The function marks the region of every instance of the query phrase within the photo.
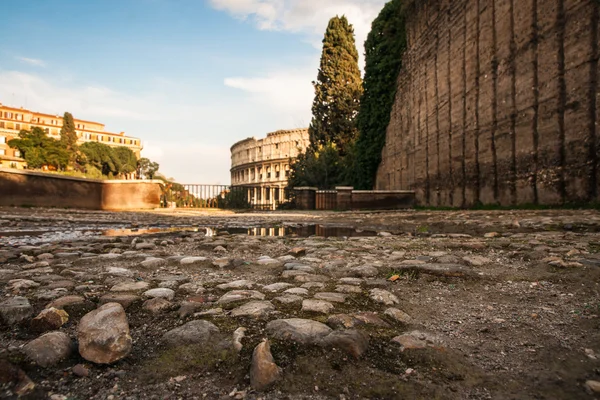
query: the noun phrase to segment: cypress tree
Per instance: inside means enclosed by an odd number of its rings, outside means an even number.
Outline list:
[[[363,189],[372,189],[379,164],[381,160],[381,153],[385,144],[386,132],[395,98],[397,87],[396,83],[401,66],[401,60],[406,47],[406,35],[403,8],[408,0],[392,0],[386,4],[376,19],[372,22],[372,28],[365,43],[365,64],[364,91],[361,100],[357,121],[359,132],[355,147],[355,172],[353,176],[353,183],[356,188]]]
[[[76,162],[78,149],[77,140],[78,140],[73,117],[71,113],[65,111],[63,118],[63,124],[60,131],[60,141],[69,154],[69,166],[74,167]]]
[[[362,82],[358,62],[358,53],[355,45],[354,30],[345,16],[340,17],[336,16],[330,20],[324,36],[322,53],[317,81],[313,83],[315,90],[315,96],[312,108],[313,117],[309,129],[312,150],[316,151],[320,146],[334,144],[343,156],[348,147],[357,136],[356,118],[359,108],[359,102],[362,91]]]

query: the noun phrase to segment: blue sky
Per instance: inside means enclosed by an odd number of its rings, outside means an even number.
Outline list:
[[[313,92],[311,81],[316,78],[322,37],[329,17],[345,14],[354,25],[360,54],[364,54],[363,43],[371,23],[386,0],[170,0],[29,0],[2,4],[3,21],[0,25],[0,103],[44,112],[61,114],[68,110],[78,118],[106,123],[106,130],[140,137],[144,143],[143,155],[161,163],[161,172],[183,183],[229,183],[230,147],[236,141],[252,136],[259,138],[272,131],[308,126]]]

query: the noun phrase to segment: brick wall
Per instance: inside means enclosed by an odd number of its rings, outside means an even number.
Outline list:
[[[600,139],[596,132],[598,117],[598,40],[600,2],[593,0],[423,0],[412,4],[408,10],[408,47],[398,81],[398,91],[377,176],[376,189],[414,189],[419,204],[438,206],[470,206],[477,203],[511,205],[531,203],[548,204],[598,201]]]

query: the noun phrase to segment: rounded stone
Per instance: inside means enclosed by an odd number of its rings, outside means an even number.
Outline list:
[[[381,289],[376,288],[371,290],[370,291],[370,298],[375,301],[387,305],[392,305],[400,303],[399,299],[393,294],[388,291]]]
[[[115,285],[110,290],[113,292],[132,292],[144,290],[148,289],[150,285],[148,282],[139,281],[137,282],[127,282]]]
[[[275,382],[281,378],[282,371],[281,368],[276,365],[270,350],[269,342],[266,339],[256,346],[253,352],[252,362],[250,372],[250,381],[253,389],[259,391],[264,391],[271,387]]]
[[[27,298],[19,296],[16,296],[0,303],[0,315],[3,321],[8,325],[14,325],[20,323],[30,317],[33,311],[33,309]]]
[[[129,327],[125,312],[120,303],[108,303],[85,315],[81,320],[77,329],[77,333],[79,344],[79,351],[82,357],[89,361],[100,364],[110,364],[120,360],[127,356],[131,350],[132,344],[132,339],[129,333]]]
[[[171,330],[164,334],[163,339],[166,344],[171,347],[199,344],[203,344],[209,342],[213,336],[219,333],[219,329],[213,324],[207,321],[201,320],[193,320],[181,326]]]
[[[232,303],[243,300],[250,299],[263,300],[265,297],[265,295],[257,291],[251,290],[234,290],[224,294],[217,302],[217,303],[221,304],[225,304]]]
[[[317,321],[306,319],[293,318],[291,319],[280,319],[269,322],[266,326],[266,330],[271,337],[281,340],[289,340],[304,344],[315,344],[333,331],[326,325]]]
[[[148,298],[162,298],[167,300],[171,300],[175,297],[175,293],[172,289],[164,288],[154,288],[156,289],[151,289],[143,293],[144,296]]]
[[[323,314],[327,314],[333,310],[334,306],[329,301],[308,299],[307,300],[303,300],[302,305],[302,311],[315,312],[321,313]]]
[[[273,305],[270,301],[251,301],[231,311],[231,316],[236,317],[244,316],[248,316],[258,318],[265,316],[274,311],[275,311],[275,307]]]
[[[23,352],[31,361],[44,368],[52,366],[67,358],[72,353],[72,342],[68,335],[62,332],[49,332],[26,344],[23,348]]]
[[[330,347],[339,348],[346,352],[355,358],[360,358],[366,351],[368,347],[368,336],[362,332],[353,329],[351,330],[338,330],[334,331],[324,338],[321,344],[326,347]]]
[[[34,318],[30,322],[31,329],[36,332],[44,332],[58,329],[68,321],[69,317],[67,312],[61,309],[52,307],[43,310]]]

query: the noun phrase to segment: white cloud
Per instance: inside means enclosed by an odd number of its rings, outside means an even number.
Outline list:
[[[0,99],[0,101],[11,102],[13,106],[24,106],[30,109],[51,114],[63,112],[67,110],[76,115],[88,115],[88,118],[123,117],[141,120],[154,119],[148,108],[152,103],[150,99],[133,98],[105,87],[87,84],[79,86],[68,84],[57,84],[38,75],[30,74],[17,71],[0,71],[0,92],[7,96],[11,94],[11,98]]]
[[[209,0],[210,4],[216,9],[225,11],[237,18],[252,21],[260,30],[279,30],[305,34],[310,42],[319,46],[329,19],[337,15],[346,15],[350,23],[354,26],[359,53],[362,57],[364,41],[370,29],[371,23],[388,0],[248,0]]]
[[[267,107],[274,110],[287,119],[289,126],[280,128],[297,128],[299,124],[307,124],[310,117],[310,111],[314,93],[312,83],[316,69],[308,68],[301,70],[277,70],[260,77],[238,77],[226,78],[224,82],[226,86],[248,92],[252,100],[262,107]]]
[[[215,9],[224,11],[237,18],[250,21],[260,30],[284,31],[296,33],[301,36],[303,40],[313,44],[315,48],[313,56],[302,65],[287,66],[281,65],[271,71],[255,76],[241,76],[225,78],[224,82],[226,86],[247,92],[251,100],[259,106],[275,110],[290,118],[285,119],[294,127],[307,126],[310,121],[310,110],[314,94],[312,81],[316,79],[320,54],[321,42],[329,20],[336,15],[345,15],[354,27],[357,47],[359,55],[359,66],[363,65],[364,43],[372,22],[388,0],[216,0],[208,0]]]
[[[44,67],[47,65],[46,64],[43,60],[32,58],[23,57],[17,56],[16,59],[24,63],[34,66],[40,67]]]

